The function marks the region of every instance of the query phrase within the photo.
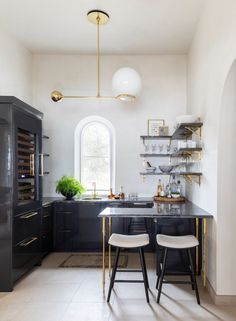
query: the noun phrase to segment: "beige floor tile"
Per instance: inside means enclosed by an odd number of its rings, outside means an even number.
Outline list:
[[[4,321],[17,320],[19,313],[23,308],[22,304],[20,303],[7,304],[2,302],[0,304],[0,321]]]
[[[42,285],[35,285],[31,287],[28,288],[28,292],[30,297],[30,302],[70,302],[72,298],[76,292],[78,290],[79,286],[78,284],[44,284]]]
[[[72,299],[72,302],[92,302],[101,303],[106,301],[106,297],[104,297],[103,293],[102,284],[102,280],[101,275],[97,276],[90,275],[89,278],[85,279],[81,286],[78,289]],[[108,287],[109,283],[108,276],[107,274],[106,285],[106,294],[107,292]]]
[[[63,317],[68,306],[68,303],[50,303],[45,302],[41,303],[31,303],[29,304],[23,309],[19,313],[15,319],[9,319],[12,321],[47,321],[45,320],[52,321],[61,321]]]
[[[109,319],[110,314],[111,310],[108,304],[106,303],[89,303],[82,302],[78,303],[71,303],[68,308],[62,320],[63,321],[108,321]]]
[[[41,267],[36,268],[16,285],[13,293],[0,293],[0,321],[72,321],[142,321],[184,321],[236,321],[236,306],[215,306],[212,301],[207,291],[203,289],[199,279],[199,286],[201,301],[201,306],[197,305],[195,295],[189,285],[173,285],[167,284],[163,285],[163,292],[159,306],[156,302],[157,292],[155,288],[156,279],[155,272],[155,255],[146,254],[150,289],[150,304],[146,303],[145,293],[143,284],[116,283],[112,294],[110,304],[107,304],[102,291],[102,276],[101,269],[93,268],[58,268],[59,264],[71,253],[52,253],[43,262]],[[139,268],[139,263],[137,255],[132,253],[129,258],[129,268]],[[141,273],[121,273],[116,276],[122,278],[143,278]],[[106,296],[109,283],[108,272],[106,278]]]

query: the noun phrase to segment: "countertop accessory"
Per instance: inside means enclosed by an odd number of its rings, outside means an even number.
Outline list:
[[[87,17],[90,22],[96,25],[97,29],[97,94],[93,96],[82,95],[76,96],[67,96],[63,94],[58,90],[54,90],[51,94],[51,99],[55,102],[61,101],[61,100],[66,98],[87,99],[115,99],[125,101],[131,101],[135,100],[141,88],[141,80],[140,76],[134,69],[126,67],[125,68],[121,68],[114,73],[112,80],[112,84],[114,95],[112,96],[105,96],[101,95],[100,84],[100,26],[108,23],[110,18],[106,12],[95,9],[97,10],[92,10],[87,13]]]
[[[172,198],[164,197],[154,196],[154,202],[159,203],[184,203],[185,201],[185,197],[181,196],[177,198]]]
[[[170,165],[166,165],[162,166],[159,166],[159,168],[161,171],[161,172],[165,173],[169,173],[173,170],[174,166]]]

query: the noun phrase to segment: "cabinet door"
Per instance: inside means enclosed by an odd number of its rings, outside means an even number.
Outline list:
[[[53,236],[52,217],[52,205],[50,204],[42,207],[42,249],[43,255],[47,254],[48,253],[52,250],[53,246]]]
[[[78,216],[78,202],[69,202],[66,201],[62,202],[55,202],[54,219],[54,248],[60,251],[64,250],[72,251],[74,248],[74,240],[75,236],[78,232],[78,227],[79,223]]]
[[[20,214],[14,217],[13,224],[14,228],[13,229],[13,274],[15,280],[22,276],[27,270],[35,264],[41,261],[41,209],[36,210]]]
[[[94,203],[90,202],[88,203],[79,203],[79,210],[78,214],[79,224],[78,232],[75,237],[75,248],[79,250],[83,249],[90,250],[96,250],[101,249],[102,241],[102,220],[98,216],[101,210],[101,203]]]
[[[14,118],[15,164],[14,191],[14,199],[15,215],[41,206],[41,192],[40,162],[42,143],[42,124],[40,119],[25,113],[14,110],[13,116]]]

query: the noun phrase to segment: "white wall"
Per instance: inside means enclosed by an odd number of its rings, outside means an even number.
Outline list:
[[[221,177],[225,176],[223,171],[217,179],[217,172],[221,169],[223,164],[228,158],[234,156],[227,153],[228,148],[227,141],[222,142],[219,132],[219,124],[222,122],[221,115],[228,112],[227,107],[222,102],[222,97],[226,79],[231,65],[236,56],[236,44],[235,40],[236,28],[236,0],[207,0],[206,7],[202,16],[190,50],[188,62],[188,112],[200,115],[204,123],[203,134],[203,140],[205,145],[202,162],[203,179],[202,184],[200,189],[193,187],[191,188],[188,196],[196,203],[210,212],[215,216],[213,221],[208,224],[208,277],[217,294],[236,294],[236,283],[235,274],[236,266],[231,267],[233,261],[235,265],[235,259],[230,260],[230,256],[236,256],[235,251],[232,251],[232,247],[227,247],[228,244],[234,244],[234,234],[232,229],[226,230],[229,224],[236,224],[228,214],[232,209],[227,202],[223,200],[224,207],[217,203],[221,190],[216,188],[222,184]],[[219,144],[223,144],[225,148],[219,149]],[[218,154],[222,155],[218,160]],[[224,236],[227,230],[227,237]],[[223,187],[227,189],[228,185]]]
[[[220,261],[218,275],[226,275],[230,277],[221,277],[218,281],[218,287],[227,289],[228,294],[235,294],[235,289],[232,285],[236,286],[236,276],[235,272],[236,268],[236,255],[233,247],[236,224],[235,191],[236,173],[235,169],[236,149],[236,143],[235,139],[236,135],[236,60],[232,66],[226,82],[224,90],[220,115],[220,120],[218,146],[218,213],[219,213],[217,221],[220,228],[220,233],[218,233],[218,244],[220,248]]]
[[[50,99],[50,92],[55,89],[61,90],[64,94],[91,95],[96,94],[96,56],[56,55],[35,55],[33,59],[33,86],[34,90],[33,97],[34,105],[45,114],[44,124],[45,130],[51,138],[45,148],[51,155],[48,165],[52,173],[44,179],[44,195],[54,195],[56,181],[64,174],[73,175],[74,167],[74,131],[77,124],[82,118],[93,115],[103,116],[115,126],[117,140],[116,157],[116,189],[118,193],[120,185],[124,186],[125,192],[137,192],[141,195],[154,195],[157,181],[156,177],[149,177],[144,184],[139,174],[142,169],[142,161],[138,154],[143,151],[139,136],[147,133],[147,120],[152,118],[165,119],[172,130],[177,115],[185,113],[186,109],[186,56],[182,55],[170,56],[103,56],[101,69],[102,75],[102,93],[107,95],[111,94],[111,82],[112,76],[117,69],[123,66],[129,66],[135,69],[140,73],[143,83],[143,88],[139,99],[133,103],[124,103],[116,101],[80,100],[68,100],[55,104]]]
[[[0,30],[0,41],[1,45],[0,56],[0,95],[8,95],[15,96],[20,99],[28,103],[31,103],[31,64],[32,56],[30,52],[26,49],[15,39],[11,36],[7,34],[4,30]]]

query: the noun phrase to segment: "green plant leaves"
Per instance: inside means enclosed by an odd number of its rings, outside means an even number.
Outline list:
[[[80,181],[72,177],[68,176],[64,176],[57,182],[56,191],[59,195],[60,193],[68,198],[73,198],[73,196],[82,194],[85,192],[85,188],[83,186],[80,182]]]

